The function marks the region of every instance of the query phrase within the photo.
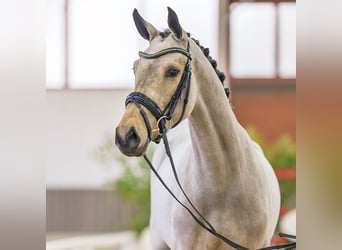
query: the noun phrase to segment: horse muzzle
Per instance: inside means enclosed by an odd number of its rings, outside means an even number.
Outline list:
[[[115,144],[117,145],[121,152],[127,156],[142,156],[146,151],[148,144],[149,143],[141,143],[141,139],[138,134],[135,128],[135,127],[132,126],[126,130],[124,130],[119,127],[116,128],[115,140]]]

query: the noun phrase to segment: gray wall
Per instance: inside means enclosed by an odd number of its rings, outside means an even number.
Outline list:
[[[132,217],[134,214],[134,207],[124,202],[112,191],[100,190],[47,190],[46,195],[46,232],[109,232],[125,230],[130,228]]]
[[[47,189],[46,196],[46,232],[91,232],[124,230],[129,228],[134,209],[120,200],[113,192],[104,189],[104,183],[112,180],[120,174],[122,167],[115,160],[111,161],[109,166],[105,166],[95,159],[94,152],[109,138],[114,138],[114,129],[124,110],[124,99],[131,90],[47,90],[46,96],[47,106],[47,112],[46,185]],[[112,147],[114,153],[116,148]]]
[[[120,172],[120,166],[113,160],[110,166],[105,166],[98,161],[94,156],[94,154],[104,142],[106,138],[112,138],[114,141],[114,130],[124,110],[124,105],[125,97],[132,90],[48,90],[46,94],[47,106],[47,132],[46,184],[47,188],[62,189],[101,189],[104,183],[116,177]],[[113,153],[117,150],[114,146]]]

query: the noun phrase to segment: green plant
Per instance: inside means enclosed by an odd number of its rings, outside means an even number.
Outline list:
[[[144,159],[141,158],[127,157],[117,150],[111,137],[112,136],[106,136],[104,141],[101,145],[95,152],[95,157],[101,164],[112,168],[115,162],[119,162],[121,173],[118,178],[105,184],[105,186],[109,188],[118,194],[124,202],[128,203],[130,206],[134,207],[134,214],[132,221],[131,228],[138,234],[142,232],[145,227],[149,224],[150,206],[150,170]],[[151,160],[154,150],[153,145],[151,145],[147,151],[147,155]]]
[[[149,224],[150,206],[150,172],[148,166],[142,157],[138,159],[134,167],[128,165],[128,161],[125,156],[120,156],[120,161],[124,167],[124,171],[121,177],[107,184],[110,187],[118,193],[123,200],[132,205],[136,208],[136,212],[132,220],[132,229],[138,233],[138,234],[142,232],[145,227]],[[150,159],[152,150],[147,151]]]
[[[296,147],[294,143],[289,135],[282,135],[279,139],[274,142],[266,142],[261,134],[253,127],[248,127],[247,131],[252,139],[259,144],[262,148],[266,157],[274,169],[283,168],[296,168]],[[281,205],[289,209],[295,208],[296,196],[296,180],[279,180],[279,183],[281,195]]]

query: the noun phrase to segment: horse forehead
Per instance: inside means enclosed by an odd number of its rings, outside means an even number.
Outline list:
[[[172,34],[170,34],[170,35],[165,38],[164,38],[160,36],[157,37],[152,40],[149,46],[145,51],[147,53],[154,53],[159,51],[165,49],[172,47],[179,47],[185,49],[186,49],[186,44],[182,41],[174,39]]]
[[[139,68],[138,66],[138,71],[136,75],[136,79],[138,82],[145,81],[148,79],[158,78],[157,75],[160,71],[159,68],[164,67],[170,63],[180,66],[185,64],[187,59],[185,56],[180,53],[170,53],[165,55],[151,59],[147,59],[142,57],[138,60]],[[167,38],[157,37],[152,40],[148,48],[143,52],[150,54],[152,54],[171,47],[179,47],[185,49],[181,42],[174,40],[170,34]]]
[[[157,72],[158,74],[158,69],[160,66],[160,62],[157,62],[158,58],[156,59],[148,59],[140,58],[139,63],[139,69],[136,75],[136,79],[139,81],[142,79],[152,78],[156,77]]]

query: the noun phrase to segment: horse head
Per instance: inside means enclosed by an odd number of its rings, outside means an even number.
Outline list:
[[[145,153],[149,143],[152,141],[159,141],[162,133],[175,126],[189,115],[194,106],[195,98],[195,90],[193,83],[190,89],[190,81],[195,81],[191,76],[191,62],[192,58],[190,50],[190,40],[187,34],[180,25],[177,15],[171,8],[168,8],[168,23],[169,29],[162,32],[158,30],[151,24],[142,18],[136,9],[133,12],[133,18],[137,29],[140,35],[149,42],[149,47],[143,52],[139,52],[140,57],[134,62],[135,86],[134,92],[129,95],[126,100],[126,108],[123,116],[116,130],[115,143],[123,153],[128,156],[140,156]]]

